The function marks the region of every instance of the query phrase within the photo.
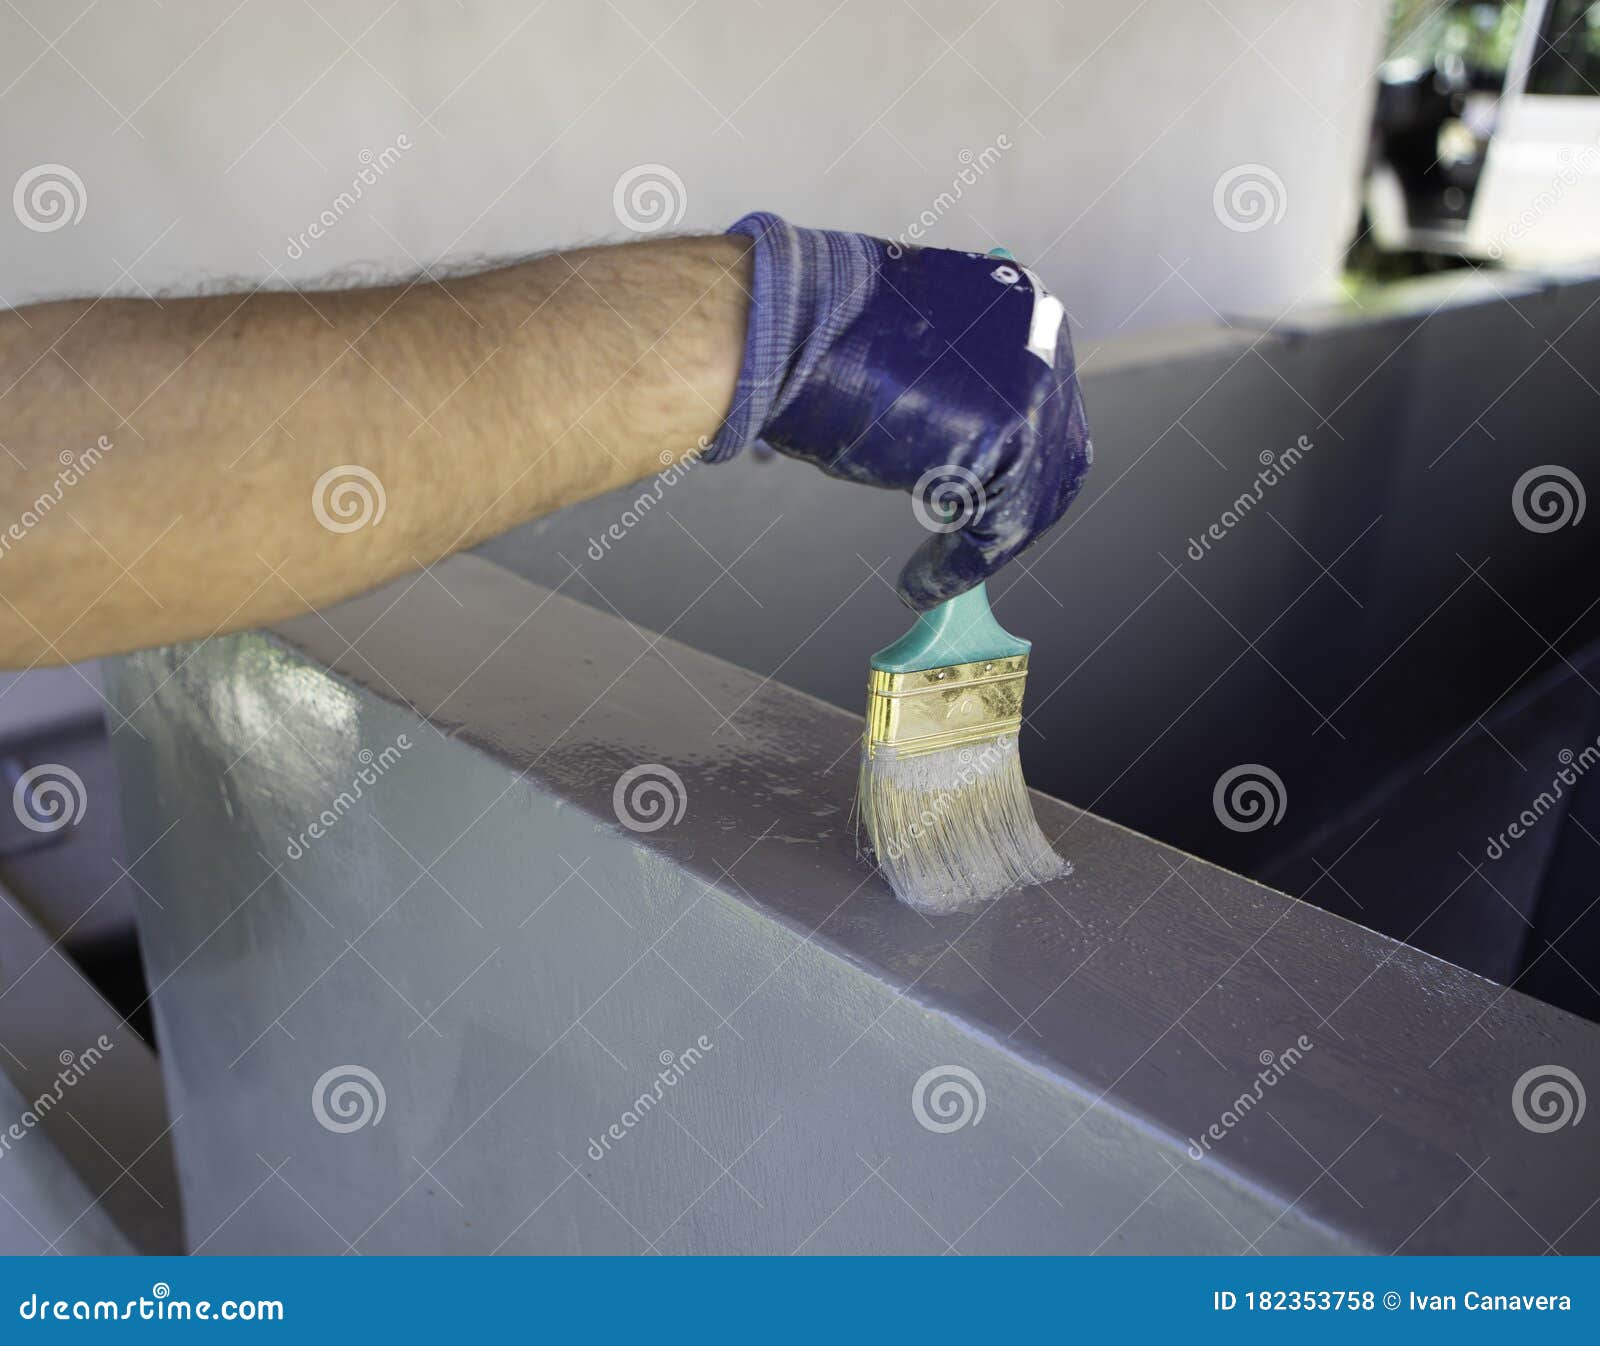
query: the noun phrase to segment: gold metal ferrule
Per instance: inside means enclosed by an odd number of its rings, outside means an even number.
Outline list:
[[[1028,656],[1020,655],[898,674],[870,668],[867,713],[867,748],[869,757],[884,749],[902,757],[985,741],[1004,735],[1015,735],[1020,727]]]

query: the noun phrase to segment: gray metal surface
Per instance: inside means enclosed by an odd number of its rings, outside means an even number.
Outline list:
[[[278,630],[130,657],[110,671],[112,699],[141,731],[117,735],[141,926],[163,1049],[190,1243],[198,1252],[988,1252],[1591,1251],[1600,1250],[1600,1160],[1583,1126],[1530,1130],[1524,1076],[1547,1065],[1600,1081],[1600,1029],[1052,799],[1036,798],[1041,824],[1077,866],[1072,876],[970,916],[930,920],[898,906],[856,858],[848,819],[859,719],[467,557],[422,576]],[[657,814],[633,786],[663,782]]]
[[[134,1250],[70,1164],[56,1148],[47,1134],[32,1135],[27,1145],[8,1155],[0,1172],[0,1256],[32,1256],[52,1252],[68,1255],[126,1255]],[[7,1122],[23,1115],[31,1104],[4,1075],[0,1075],[0,1114]]]
[[[33,1254],[86,1252],[171,1254],[183,1248],[180,1201],[160,1075],[151,1049],[100,996],[69,957],[13,895],[0,887],[0,1194],[0,1235],[5,1250]],[[106,789],[90,805],[115,813],[115,798]]]

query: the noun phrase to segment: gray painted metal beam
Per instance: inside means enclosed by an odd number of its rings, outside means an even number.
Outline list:
[[[5,1199],[0,1207],[0,1256],[35,1256],[53,1251],[65,1255],[126,1255],[134,1251],[74,1168],[57,1149],[47,1133],[30,1136],[28,1145],[8,1154],[0,1175],[0,1191]],[[6,1076],[0,1074],[0,1111],[9,1123],[28,1114],[33,1102],[22,1095]]]
[[[113,701],[141,730],[116,735],[139,897],[191,1245],[204,1252],[1490,1252],[1600,1251],[1600,1159],[1583,1125],[1544,1129],[1513,1093],[1532,1068],[1558,1066],[1592,1088],[1600,1078],[1600,1029],[1058,801],[1036,797],[1041,824],[1077,866],[1071,876],[966,917],[929,919],[898,906],[856,855],[849,817],[859,719],[467,557],[423,575],[276,631],[129,657],[109,672]]]
[[[0,887],[0,1076],[0,1249],[32,1255],[75,1252],[173,1254],[183,1249],[179,1194],[160,1075],[153,1052],[85,978],[76,965],[13,895]],[[113,801],[102,797],[90,806],[113,812]]]

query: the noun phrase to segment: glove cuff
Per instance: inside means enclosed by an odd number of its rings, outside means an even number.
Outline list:
[[[765,427],[778,416],[828,349],[865,307],[874,294],[881,271],[881,243],[865,235],[798,228],[769,212],[754,212],[738,220],[727,232],[753,240],[753,286],[743,361],[728,416],[702,456],[707,462],[725,461],[761,438]]]

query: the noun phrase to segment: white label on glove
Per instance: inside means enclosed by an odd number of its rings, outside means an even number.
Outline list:
[[[1064,305],[1046,290],[1039,278],[1032,271],[1024,269],[1024,273],[1033,288],[1034,298],[1027,349],[1053,368],[1059,332],[1065,315]]]

